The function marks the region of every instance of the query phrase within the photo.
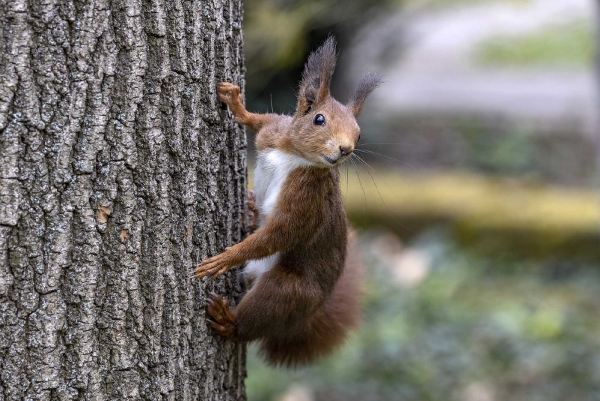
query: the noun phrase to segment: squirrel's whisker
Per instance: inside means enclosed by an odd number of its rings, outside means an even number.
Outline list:
[[[360,152],[367,153],[372,155],[379,156],[383,157],[387,159],[397,161],[409,167],[414,170],[418,170],[416,168],[408,163],[398,159],[376,152],[370,150],[362,149],[355,149],[356,152]]]
[[[389,213],[393,216],[393,213],[391,213],[391,210],[386,203],[379,189],[375,179],[371,173],[367,168],[366,170],[367,172],[370,176],[382,202]],[[376,171],[365,161],[359,156],[355,155],[358,159],[360,161],[370,169],[384,184],[389,189],[390,189],[386,182],[382,179],[378,177]],[[397,219],[395,219],[397,223],[403,227],[404,228],[408,230],[409,228],[402,223]]]
[[[367,203],[366,197],[366,193],[357,169],[355,169],[355,172],[359,181],[360,186],[363,193],[363,200],[364,198],[363,207],[363,212],[364,226],[366,226],[366,201]],[[353,154],[352,154],[349,160],[356,167],[356,163],[353,159],[353,157],[357,155]]]
[[[416,146],[418,145],[414,143],[404,142],[390,142],[386,143],[363,143],[359,144],[362,146],[371,145],[403,145]]]

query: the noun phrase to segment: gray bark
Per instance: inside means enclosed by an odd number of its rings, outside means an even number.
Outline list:
[[[245,347],[218,339],[205,322],[205,297],[212,291],[237,299],[244,289],[236,270],[218,279],[191,280],[191,272],[200,260],[242,239],[246,179],[245,136],[216,100],[215,83],[224,80],[242,83],[242,0],[101,0],[86,2],[67,0],[1,0],[0,11],[0,400],[37,399],[122,400],[126,399],[175,400],[244,399]]]

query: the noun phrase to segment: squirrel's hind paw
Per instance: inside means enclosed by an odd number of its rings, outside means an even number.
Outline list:
[[[217,331],[218,334],[229,339],[235,339],[235,319],[230,310],[229,305],[229,301],[214,293],[212,293],[210,298],[206,301],[208,302],[207,313],[213,319],[207,319],[210,326]]]

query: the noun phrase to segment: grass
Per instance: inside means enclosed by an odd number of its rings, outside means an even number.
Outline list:
[[[350,214],[359,215],[363,210],[375,214],[386,214],[397,217],[409,215],[435,216],[447,221],[466,222],[483,227],[509,228],[540,232],[551,230],[565,232],[593,232],[598,230],[600,221],[600,195],[597,191],[575,188],[558,187],[546,184],[532,183],[516,179],[487,177],[465,172],[457,171],[448,173],[412,174],[381,170],[371,171],[374,182],[362,168],[359,172],[362,182],[362,186],[355,174],[349,174],[349,182],[347,186],[343,182],[342,187],[346,194],[347,207]],[[363,193],[363,187],[367,197],[366,204]]]
[[[483,64],[490,65],[529,66],[574,67],[588,67],[593,65],[594,59],[594,29],[589,21],[576,21],[564,25],[547,27],[539,31],[520,36],[500,36],[494,37],[482,43],[476,52],[476,59]]]
[[[341,183],[346,195],[347,212],[353,223],[359,226],[381,225],[393,230],[404,237],[413,235],[413,227],[425,227],[438,222],[444,222],[455,230],[467,242],[478,242],[487,241],[491,246],[510,247],[527,257],[560,252],[571,255],[581,253],[598,257],[595,244],[600,240],[600,195],[596,190],[559,187],[515,179],[487,177],[463,172],[424,174],[412,174],[390,171],[371,171],[372,179],[365,169],[360,169],[360,182],[354,173],[349,174],[349,184]]]

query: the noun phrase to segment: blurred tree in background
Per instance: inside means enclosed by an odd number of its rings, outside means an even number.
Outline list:
[[[373,0],[368,2],[357,0],[253,0],[245,4],[245,35],[246,41],[245,50],[247,70],[246,77],[246,94],[251,110],[270,111],[273,107],[276,112],[288,112],[296,105],[295,93],[302,69],[310,51],[316,49],[329,34],[334,35],[342,48],[359,28],[379,14],[390,10],[399,5],[402,0]],[[278,100],[271,104],[271,96]]]

